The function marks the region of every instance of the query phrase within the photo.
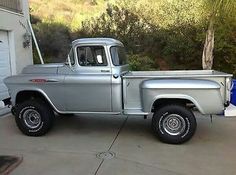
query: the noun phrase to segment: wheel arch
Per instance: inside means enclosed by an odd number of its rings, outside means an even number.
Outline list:
[[[54,110],[58,112],[58,111],[52,102],[49,98],[43,91],[37,90],[24,90],[17,92],[17,93],[15,97],[15,105],[16,105],[23,102],[27,100],[34,99],[39,99],[45,102]]]
[[[195,105],[198,110],[202,113],[204,113],[204,111],[200,104],[193,98],[189,96],[185,95],[177,95],[179,96],[173,95],[161,95],[156,97],[155,97],[153,101],[152,100],[152,104],[150,110],[151,111],[153,112],[159,108],[165,105],[172,104],[181,104],[186,106],[188,103],[193,104]]]

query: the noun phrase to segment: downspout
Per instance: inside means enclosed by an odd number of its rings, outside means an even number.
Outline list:
[[[38,54],[38,55],[40,59],[41,64],[44,64],[44,60],[43,59],[39,48],[38,43],[33,30],[30,20],[28,18],[27,23],[30,29],[31,35],[32,33],[33,40],[37,50]]]

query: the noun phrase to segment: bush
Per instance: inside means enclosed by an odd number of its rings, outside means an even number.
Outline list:
[[[186,1],[159,1],[163,3],[151,3],[144,0],[135,2],[123,0],[125,3],[122,5],[108,5],[106,11],[98,17],[92,18],[82,22],[82,27],[73,33],[63,24],[45,21],[37,18],[33,18],[33,27],[39,42],[43,57],[46,58],[46,62],[60,62],[65,60],[71,42],[71,38],[75,39],[87,37],[110,37],[118,39],[123,42],[128,52],[130,65],[132,70],[174,69],[201,69],[201,59],[207,24],[205,14],[199,14],[201,6],[201,2]],[[236,35],[235,31],[236,25],[235,16],[230,19],[219,19],[216,23],[215,39],[214,60],[213,68],[219,70],[234,73],[236,76]],[[139,6],[134,4],[144,2],[150,6]],[[88,0],[91,2],[101,4],[101,1],[97,1]],[[67,26],[69,26],[67,20]],[[150,7],[155,6],[155,8]]]
[[[147,56],[145,56],[134,54],[136,55],[128,55],[128,60],[130,68],[130,69],[135,71],[140,70],[158,70],[158,67],[155,66],[155,61],[151,58]]]
[[[51,23],[39,22],[35,24],[34,23],[33,28],[38,41],[38,44],[40,48],[45,61],[46,62],[64,62],[66,58],[70,48],[71,42],[69,30],[67,27],[62,24],[55,23]],[[34,61],[38,63],[38,57],[34,57]],[[34,51],[34,56],[38,55],[37,54],[35,48]]]
[[[191,23],[185,23],[187,24],[175,25],[172,26],[167,29],[162,29],[158,31],[155,37],[160,41],[160,55],[165,58],[165,59],[168,63],[171,69],[201,69],[201,59],[203,43],[203,37],[200,35],[203,31],[201,27],[192,25]]]
[[[124,43],[129,54],[134,54],[131,59],[134,59],[134,63],[131,67],[136,70],[145,70],[135,62],[141,62],[137,55],[143,55],[143,57],[147,59],[147,64],[154,64],[150,67],[155,68],[157,63],[161,61],[155,59],[151,62],[149,58],[155,58],[162,59],[162,61],[169,64],[168,68],[175,69],[201,69],[201,50],[202,44],[201,40],[198,40],[198,33],[202,31],[202,27],[194,26],[191,21],[182,23],[174,23],[166,29],[157,25],[150,24],[144,19],[135,14],[135,9],[131,10],[124,7],[113,6],[109,6],[106,12],[102,14],[99,18],[93,18],[90,20],[83,23],[82,28],[77,32],[75,36],[102,37],[111,37],[119,39]]]
[[[236,33],[235,29],[236,27],[236,23],[235,19],[231,20],[227,20],[223,19],[217,23],[221,23],[221,24],[217,26],[215,33],[215,42],[214,57],[214,61],[213,65],[214,69],[215,69],[227,72],[232,73],[236,76]]]
[[[128,51],[132,51],[133,53],[137,53],[138,49],[143,45],[143,42],[145,37],[150,31],[151,26],[147,23],[138,17],[135,13],[130,11],[124,7],[113,6],[109,6],[106,11],[106,12],[101,15],[101,16],[97,18],[93,18],[82,23],[82,28],[77,31],[75,35],[77,37],[85,36],[90,37],[110,37],[115,38],[121,41],[125,44],[126,48]]]

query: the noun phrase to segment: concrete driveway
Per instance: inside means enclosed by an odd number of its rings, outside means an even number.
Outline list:
[[[22,134],[15,125],[14,118],[10,115],[0,118],[0,155],[22,155],[24,160],[12,173],[16,175],[30,175],[34,174],[41,175],[63,175],[68,174],[85,175],[89,174],[108,175],[172,175],[212,175],[231,175],[236,174],[236,118],[226,118],[214,117],[212,125],[209,118],[197,116],[198,128],[193,140],[181,145],[172,145],[164,144],[157,140],[152,134],[150,128],[150,119],[145,120],[141,117],[109,116],[95,116],[57,117],[54,128],[46,136],[40,137],[28,137]],[[109,153],[104,156],[108,159],[102,159],[98,158],[97,153],[108,151],[116,155],[113,159]]]

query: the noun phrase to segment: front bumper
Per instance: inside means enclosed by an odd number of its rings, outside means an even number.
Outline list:
[[[0,108],[5,108],[3,107],[9,106],[7,107],[11,106],[11,99],[9,98],[7,98],[1,101],[0,102]]]

